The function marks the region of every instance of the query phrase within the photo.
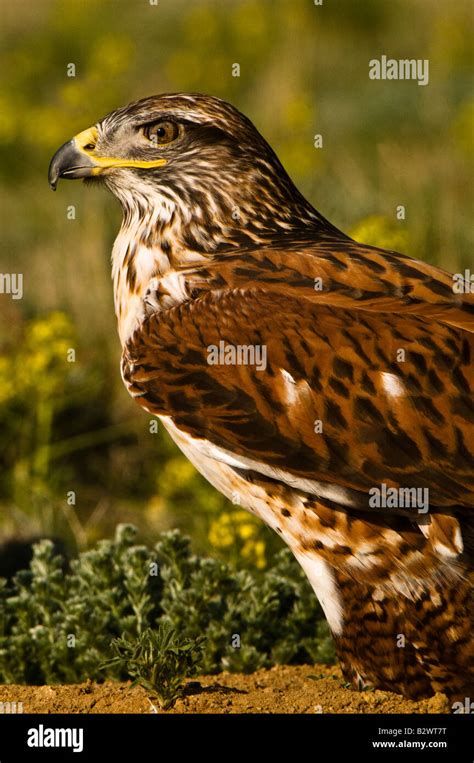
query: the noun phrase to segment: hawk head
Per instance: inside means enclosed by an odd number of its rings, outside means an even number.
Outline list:
[[[49,182],[54,191],[59,178],[101,179],[120,201],[127,218],[135,211],[141,217],[152,215],[157,224],[172,222],[185,227],[191,248],[214,250],[232,243],[241,246],[248,237],[253,242],[281,233],[321,225],[324,220],[298,191],[271,148],[250,121],[233,106],[215,97],[196,94],[167,94],[145,98],[110,113],[92,127],[76,135],[56,152],[49,167]]]

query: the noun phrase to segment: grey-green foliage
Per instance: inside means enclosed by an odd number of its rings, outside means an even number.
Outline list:
[[[201,665],[202,672],[235,671],[249,672],[278,663],[333,662],[334,656],[332,642],[316,599],[301,570],[288,551],[284,550],[277,555],[275,565],[263,573],[237,570],[219,561],[197,557],[191,553],[189,540],[176,531],[163,533],[153,549],[135,544],[136,529],[129,525],[120,525],[113,540],[102,541],[70,563],[55,554],[49,540],[36,543],[30,569],[18,572],[10,583],[0,578],[0,682],[39,684],[129,677],[123,665],[112,663],[103,671],[98,666],[111,657],[111,640],[121,637],[132,643],[148,628],[157,629],[162,625],[172,628],[182,641],[206,636]]]
[[[171,626],[161,623],[157,630],[146,628],[135,641],[130,641],[123,636],[112,641],[111,648],[116,655],[100,667],[107,668],[113,666],[122,667],[133,680],[132,685],[141,685],[152,698],[156,698],[164,710],[171,708],[179,697],[183,696],[184,680],[195,674],[201,663],[203,645],[206,637],[199,637],[195,639],[182,639]]]

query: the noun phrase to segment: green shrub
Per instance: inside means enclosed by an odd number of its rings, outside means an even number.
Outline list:
[[[184,679],[194,675],[202,657],[202,647],[205,637],[180,641],[176,633],[171,627],[161,624],[156,632],[148,627],[133,643],[124,637],[114,640],[110,646],[116,655],[100,667],[122,666],[133,679],[132,685],[141,685],[152,698],[157,698],[160,705],[164,710],[171,708],[179,697],[183,696]]]
[[[30,568],[17,573],[10,583],[0,577],[0,683],[72,683],[86,680],[123,679],[130,677],[122,660],[110,662],[112,641],[120,637],[133,645],[147,629],[158,630],[161,625],[179,635],[180,644],[206,637],[200,668],[207,674],[224,670],[246,672],[280,663],[333,662],[334,656],[332,642],[318,603],[303,573],[288,550],[276,554],[274,566],[264,571],[236,570],[220,561],[198,557],[191,553],[189,540],[176,531],[163,533],[153,549],[136,544],[136,529],[129,525],[120,525],[113,540],[102,540],[92,549],[82,553],[67,566],[65,559],[53,553],[52,542],[44,540],[36,544]],[[110,661],[105,671],[99,668],[104,661]]]

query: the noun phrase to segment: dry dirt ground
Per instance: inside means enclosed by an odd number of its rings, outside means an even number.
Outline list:
[[[317,665],[313,666],[280,666],[267,670],[260,670],[250,675],[223,673],[212,676],[203,676],[187,683],[185,694],[168,713],[416,713],[451,713],[451,708],[445,695],[438,694],[426,700],[416,702],[405,699],[395,694],[378,690],[358,692],[345,688],[339,668],[332,666]],[[131,688],[129,683],[87,683],[82,684],[44,686],[0,685],[0,702],[23,702],[23,713],[149,713],[153,711],[145,691],[140,687]]]

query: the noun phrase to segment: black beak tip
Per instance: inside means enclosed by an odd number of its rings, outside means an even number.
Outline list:
[[[48,180],[51,190],[55,191],[57,187],[58,180],[60,175],[60,168],[58,160],[58,152],[56,152],[51,161],[49,166],[48,175]]]
[[[64,176],[65,171],[76,164],[77,164],[77,150],[72,139],[62,145],[56,152],[52,158],[49,166],[48,177],[50,188],[55,192],[59,178]]]

